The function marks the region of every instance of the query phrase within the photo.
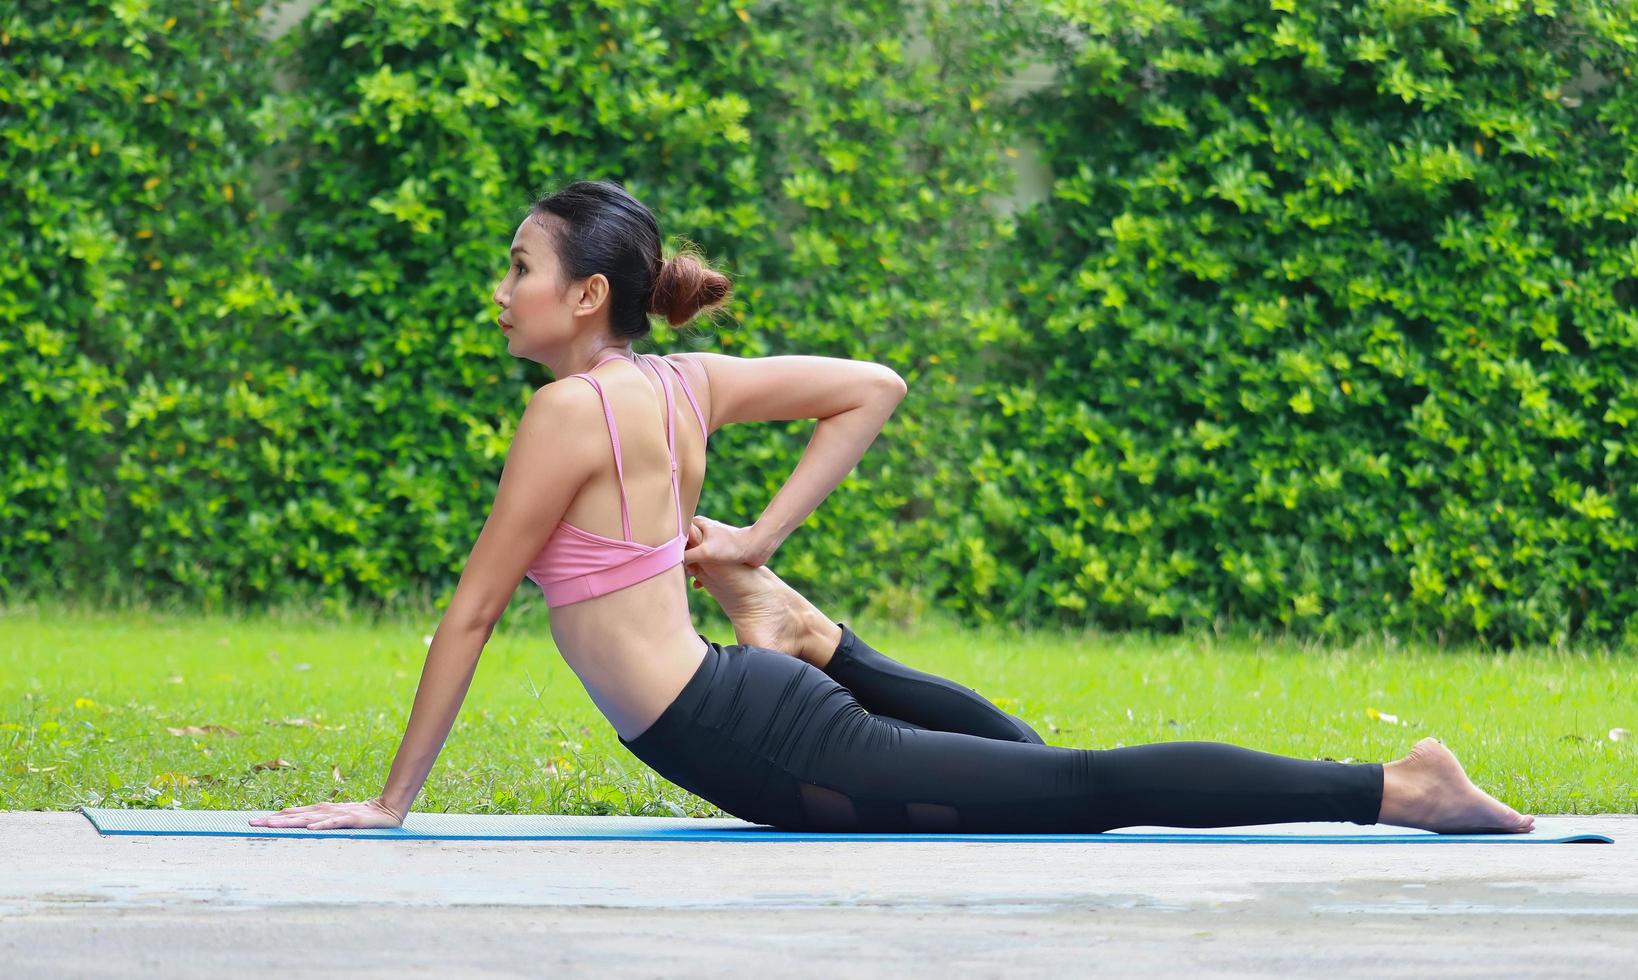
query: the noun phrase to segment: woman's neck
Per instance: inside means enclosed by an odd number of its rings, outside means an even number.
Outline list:
[[[567,352],[561,364],[549,364],[554,377],[561,378],[588,371],[594,366],[611,355],[617,355],[630,359],[634,356],[629,343],[612,341],[606,339],[580,349]]]

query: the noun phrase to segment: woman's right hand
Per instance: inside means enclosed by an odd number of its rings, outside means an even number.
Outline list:
[[[692,520],[688,534],[688,544],[683,556],[685,571],[691,575],[696,574],[693,567],[706,564],[745,564],[755,567],[765,564],[772,553],[754,527],[738,527],[722,523],[697,514]]]

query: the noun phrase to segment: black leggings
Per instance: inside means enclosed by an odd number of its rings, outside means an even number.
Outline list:
[[[1032,729],[963,685],[901,665],[871,648],[843,625],[842,641],[824,671],[784,653],[751,646],[711,643],[697,671],[656,721],[633,740],[620,743],[666,779],[737,817],[787,830],[876,832],[1091,833],[1127,826],[1216,827],[1307,821],[1377,822],[1384,783],[1381,764],[1301,760],[1214,742],[1172,742],[1107,749],[1081,749],[1046,745]]]

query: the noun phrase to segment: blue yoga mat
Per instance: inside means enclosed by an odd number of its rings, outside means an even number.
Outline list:
[[[223,811],[85,808],[81,810],[102,835],[194,836],[480,840],[767,841],[917,841],[1177,843],[1281,843],[1364,844],[1409,843],[1614,843],[1608,836],[1587,833],[1553,836],[1540,834],[1446,835],[1388,827],[1370,827],[1331,823],[1305,823],[1179,831],[1162,828],[1136,828],[1096,834],[1027,833],[1015,834],[946,833],[805,833],[785,831],[732,818],[456,814],[411,812],[402,827],[389,829],[314,830],[254,827],[247,821],[273,811]]]

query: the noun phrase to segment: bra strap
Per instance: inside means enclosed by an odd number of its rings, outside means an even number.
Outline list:
[[[618,487],[624,540],[631,541],[632,537],[628,506],[623,480],[622,450],[611,406],[601,386],[596,379],[585,373],[572,375],[581,378],[591,384],[596,391],[601,402],[612,444]]]
[[[666,372],[653,365],[652,360],[657,359],[655,355],[644,355],[650,362],[650,367],[660,379],[664,393],[666,406],[667,444],[670,460],[671,480],[677,519],[678,535],[682,537],[686,532],[680,499],[679,466],[676,456],[675,442],[674,397],[669,377]]]
[[[689,383],[686,377],[677,365],[663,357],[659,359],[675,372],[685,395],[691,406],[700,426],[702,437],[708,437],[706,421]]]

